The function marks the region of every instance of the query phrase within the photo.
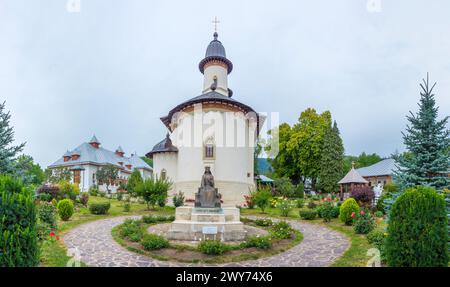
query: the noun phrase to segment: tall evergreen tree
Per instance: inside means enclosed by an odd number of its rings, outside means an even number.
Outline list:
[[[17,154],[22,151],[22,150],[25,145],[25,143],[16,146],[12,145],[14,138],[14,132],[13,127],[10,126],[10,118],[11,116],[9,110],[7,113],[5,110],[5,102],[0,104],[0,173],[4,174],[7,173],[12,173],[14,169],[13,166],[13,162]]]
[[[395,155],[399,169],[394,175],[394,179],[399,186],[403,190],[408,187],[420,185],[427,185],[432,186],[439,190],[450,185],[450,181],[447,175],[450,168],[450,161],[449,157],[450,147],[450,131],[446,127],[448,116],[441,120],[437,119],[438,115],[438,111],[432,91],[436,83],[430,88],[427,73],[427,79],[420,85],[422,89],[419,105],[419,110],[415,115],[411,112],[407,119],[409,123],[406,128],[406,132],[402,132],[403,140],[407,150],[406,155]]]
[[[338,191],[339,189],[338,182],[342,175],[343,167],[344,151],[343,142],[340,136],[340,132],[335,121],[332,128],[331,125],[325,132],[324,136],[324,140],[322,150],[322,154],[320,163],[319,180],[319,188],[325,192],[329,193]]]

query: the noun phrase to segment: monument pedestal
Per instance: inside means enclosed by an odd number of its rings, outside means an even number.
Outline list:
[[[240,220],[240,210],[234,207],[214,208],[200,208],[185,206],[176,208],[175,221],[172,223],[167,235],[168,239],[177,240],[198,241],[208,239],[214,239],[224,241],[239,241],[244,240],[246,236],[246,232],[243,224]]]

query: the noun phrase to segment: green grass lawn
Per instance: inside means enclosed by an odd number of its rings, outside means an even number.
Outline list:
[[[154,210],[147,210],[147,206],[145,204],[131,203],[131,209],[129,212],[125,212],[123,208],[124,201],[91,196],[89,199],[89,203],[97,203],[110,201],[111,207],[107,215],[94,215],[90,213],[88,208],[79,206],[77,206],[74,214],[69,221],[65,221],[58,220],[58,227],[56,231],[56,234],[61,237],[69,230],[81,224],[96,220],[118,216],[154,214],[160,214],[169,215],[174,214],[174,207],[158,207]],[[63,243],[55,240],[56,241],[46,241],[42,244],[41,251],[41,266],[54,267],[65,267],[71,258],[70,256],[67,256],[67,250]],[[82,267],[86,264],[81,263]]]
[[[280,218],[301,220],[308,223],[322,225],[339,232],[347,236],[350,242],[350,246],[341,257],[336,260],[331,266],[336,267],[359,267],[366,266],[367,262],[370,258],[367,254],[368,250],[373,247],[367,240],[365,235],[356,234],[353,230],[353,227],[345,225],[337,219],[332,219],[332,221],[327,223],[323,222],[323,220],[319,218],[312,220],[302,220],[299,216],[299,208],[294,208],[290,213],[288,218],[280,216],[280,211],[275,208],[267,208],[263,214],[260,209],[241,209],[241,215],[270,216]],[[384,228],[384,222],[377,223],[377,228]]]

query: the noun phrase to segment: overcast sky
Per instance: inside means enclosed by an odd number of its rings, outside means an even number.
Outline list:
[[[406,124],[405,116],[409,110],[416,111],[419,98],[419,83],[428,70],[431,81],[437,81],[436,100],[440,108],[440,117],[450,114],[450,1],[372,0],[381,3],[381,12],[378,5],[367,10],[367,0],[291,1],[191,1],[143,1],[81,0],[80,13],[69,12],[66,8],[67,0],[0,0],[0,101],[6,100],[7,109],[11,110],[16,142],[28,142],[24,151],[45,167],[58,159],[67,150],[89,140],[94,132],[105,148],[114,149],[120,144],[128,155],[133,152],[143,155],[165,136],[166,129],[159,119],[178,103],[201,94],[203,79],[197,67],[212,36],[214,15],[220,19],[219,36],[234,67],[229,79],[229,86],[234,92],[233,97],[260,112],[279,112],[281,122],[294,123],[303,109],[312,107],[320,112],[330,110],[341,131],[347,154],[358,154],[363,151],[388,156],[396,150],[403,150],[401,132]]]

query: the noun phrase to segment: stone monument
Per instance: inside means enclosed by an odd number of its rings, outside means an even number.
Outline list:
[[[195,194],[195,208],[221,208],[221,196],[217,188],[214,187],[214,178],[210,170],[210,167],[205,167],[205,171],[201,181],[201,187],[198,189],[198,193]]]
[[[214,239],[224,241],[239,241],[245,239],[246,233],[243,223],[240,220],[240,210],[235,207],[221,207],[221,196],[218,190],[214,185],[214,178],[209,167],[205,167],[205,171],[202,177],[201,183],[197,193],[195,195],[195,207],[189,206],[176,207],[175,221],[173,221],[167,234],[168,239],[179,240],[198,241],[208,239]]]

